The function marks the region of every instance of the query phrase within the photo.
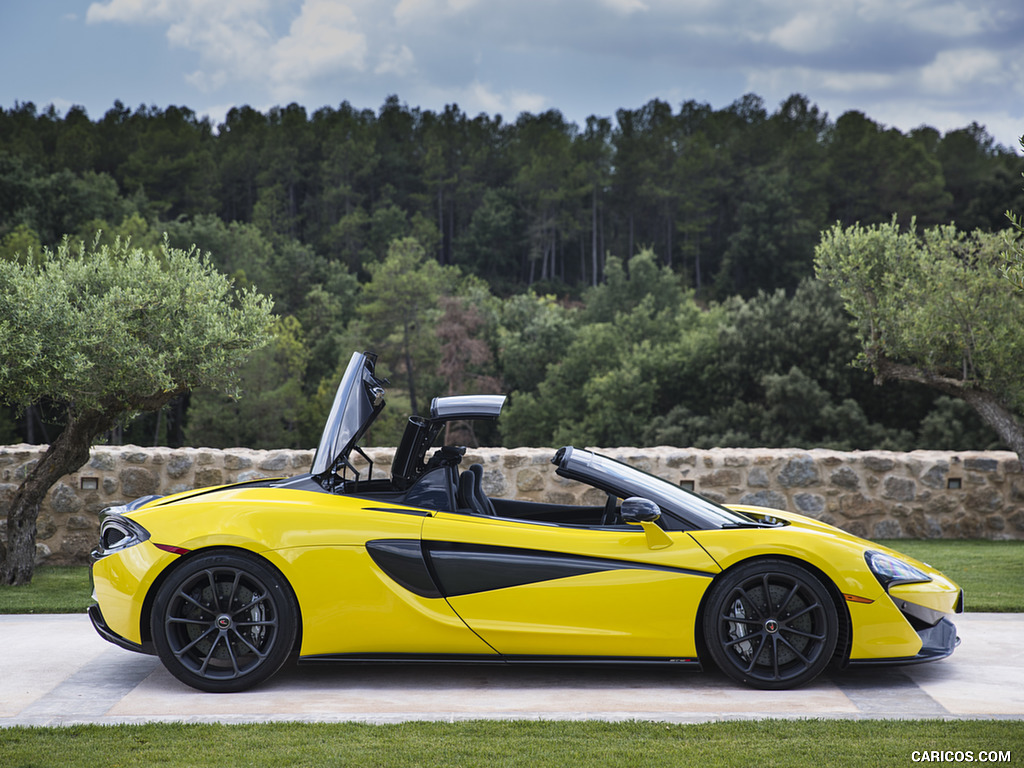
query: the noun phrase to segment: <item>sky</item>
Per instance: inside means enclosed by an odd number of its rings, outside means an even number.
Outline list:
[[[944,133],[978,122],[1000,145],[1020,151],[1019,138],[1024,132],[1024,0],[371,0],[0,0],[0,108],[32,101],[39,109],[51,104],[61,113],[78,104],[96,121],[120,99],[127,107],[183,105],[219,124],[232,106],[247,105],[261,111],[295,102],[310,110],[348,102],[356,108],[378,110],[390,94],[409,106],[437,112],[454,103],[471,116],[483,113],[513,121],[521,113],[556,109],[581,128],[589,116],[613,117],[619,108],[636,109],[655,97],[677,107],[690,99],[721,110],[749,92],[761,97],[770,113],[791,94],[802,94],[834,120],[847,111],[859,111],[878,123],[906,132],[925,124]]]

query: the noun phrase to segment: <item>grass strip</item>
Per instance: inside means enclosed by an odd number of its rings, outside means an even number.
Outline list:
[[[0,614],[80,613],[85,611],[92,602],[89,568],[85,566],[47,566],[37,568],[29,585],[16,587],[0,585]]]
[[[679,725],[648,722],[469,721],[456,723],[416,722],[386,725],[285,723],[244,725],[168,724],[42,728],[16,727],[0,731],[1,763],[10,768],[61,768],[65,766],[249,766],[254,765],[285,766],[457,766],[463,768],[529,765],[536,768],[594,766],[664,766],[711,765],[721,768],[756,766],[796,768],[840,765],[849,768],[915,764],[922,751],[972,754],[970,761],[1018,763],[1024,755],[1024,730],[1014,721],[810,721],[766,720]]]

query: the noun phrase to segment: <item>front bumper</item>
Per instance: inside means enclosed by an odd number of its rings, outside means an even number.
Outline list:
[[[922,663],[934,661],[949,657],[960,644],[960,639],[957,635],[956,627],[950,619],[943,617],[936,625],[916,631],[922,642],[922,648],[915,656],[888,658],[850,659],[849,666],[904,665]]]

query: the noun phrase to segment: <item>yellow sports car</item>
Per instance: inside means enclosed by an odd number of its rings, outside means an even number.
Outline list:
[[[124,648],[158,655],[171,674],[201,691],[241,691],[270,677],[294,654],[300,662],[438,661],[716,665],[733,679],[758,688],[788,688],[811,682],[830,664],[912,663],[948,657],[959,641],[949,615],[962,610],[962,590],[932,567],[812,519],[771,509],[722,507],[661,479],[590,451],[564,446],[552,458],[562,479],[591,486],[606,494],[603,506],[577,506],[488,498],[481,489],[481,465],[460,467],[465,448],[431,447],[449,420],[497,419],[505,399],[499,395],[435,398],[429,417],[411,417],[387,480],[359,475],[350,459],[367,428],[384,407],[384,381],[374,375],[375,357],[356,353],[344,375],[309,474],[289,479],[264,480],[135,501],[104,511],[92,568],[95,601],[89,614],[100,636]]]

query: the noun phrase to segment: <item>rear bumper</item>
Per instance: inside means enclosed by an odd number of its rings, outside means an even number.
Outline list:
[[[103,639],[117,646],[127,650],[149,655],[153,655],[154,651],[150,648],[133,642],[119,635],[111,630],[107,625],[98,604],[93,604],[88,609],[88,615],[94,628]]]
[[[956,628],[950,619],[945,617],[933,626],[917,631],[922,641],[922,648],[915,656],[909,657],[862,659],[849,660],[849,666],[905,665],[929,662],[946,658],[951,655],[960,643]]]

